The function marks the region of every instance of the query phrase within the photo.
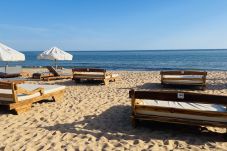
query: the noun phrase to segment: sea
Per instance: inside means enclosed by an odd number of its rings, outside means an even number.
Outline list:
[[[227,70],[227,50],[222,49],[216,50],[204,50],[206,49],[198,50],[144,50],[122,51],[72,51],[68,52],[74,56],[72,61],[57,61],[58,66],[66,68],[82,67],[97,68],[102,68],[110,70],[121,70],[146,71],[169,70],[219,70],[223,71]],[[26,57],[26,61],[20,62],[9,62],[9,66],[20,65],[24,67],[40,67],[50,65],[54,65],[54,61],[44,60],[37,60],[37,55],[42,52],[36,51],[27,51],[22,53],[24,53]],[[5,62],[0,62],[1,67],[5,65]]]

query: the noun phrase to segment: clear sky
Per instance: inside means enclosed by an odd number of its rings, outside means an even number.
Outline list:
[[[119,50],[162,49],[179,49],[202,48],[227,48],[227,0],[1,0],[0,3],[0,42],[10,46],[18,50],[44,50],[53,46],[57,46],[65,50]]]

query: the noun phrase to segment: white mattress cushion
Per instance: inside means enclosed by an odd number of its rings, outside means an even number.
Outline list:
[[[162,107],[180,109],[190,110],[207,111],[226,112],[227,112],[226,107],[222,105],[212,104],[193,103],[185,102],[164,101],[160,100],[146,100],[139,99],[134,102],[138,105],[136,106],[142,105],[158,107]],[[173,113],[157,111],[151,111],[139,109],[136,112],[140,114],[153,115],[169,117],[183,118],[190,119],[204,120],[211,121],[216,121],[227,122],[227,119],[222,117],[211,117],[199,115],[195,115],[178,113]]]
[[[66,89],[65,88],[65,86],[55,85],[47,85],[31,84],[20,84],[17,86],[25,89],[29,91],[36,90],[34,89],[40,88],[44,88],[44,94],[47,94],[58,91]],[[33,95],[18,94],[18,101],[21,101],[37,97],[41,95],[38,91],[37,93],[31,94]],[[8,94],[12,94],[12,90],[6,89],[0,89],[0,93]],[[0,100],[9,101],[13,101],[13,99],[11,98],[6,98],[0,97]]]

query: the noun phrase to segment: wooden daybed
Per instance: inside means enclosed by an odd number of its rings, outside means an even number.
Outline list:
[[[105,69],[86,68],[74,68],[76,69],[72,69],[73,75],[73,80],[75,80],[75,82],[80,82],[82,80],[95,80],[103,82],[106,85],[108,85],[110,81],[111,82],[115,81],[118,77],[118,74],[108,74]]]
[[[0,105],[5,106],[10,110],[15,110],[17,114],[19,114],[26,111],[30,109],[32,105],[32,103],[51,98],[55,101],[58,102],[63,100],[64,90],[65,90],[65,86],[53,85],[48,85],[28,84],[24,83],[20,81],[9,82],[5,82],[1,81],[0,84]]]
[[[38,73],[34,73],[33,76],[34,79],[38,79],[47,81],[51,80],[64,79],[72,79],[72,74],[64,73],[65,72],[60,72],[53,67],[51,66],[46,66],[46,68],[47,68],[49,72]]]
[[[227,96],[213,95],[184,92],[180,92],[154,91],[138,91],[132,90],[128,93],[131,99],[132,113],[131,117],[132,119],[132,126],[136,127],[138,120],[148,120],[164,122],[184,124],[190,125],[209,126],[222,127],[227,128],[227,112],[226,108],[227,104]]]
[[[164,85],[176,85],[193,86],[198,86],[202,89],[204,90],[206,86],[206,80],[207,72],[205,71],[162,71],[160,72],[161,78],[161,84]]]

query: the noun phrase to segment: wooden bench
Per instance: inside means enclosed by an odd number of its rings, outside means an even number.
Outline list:
[[[1,81],[0,84],[0,105],[6,106],[9,110],[15,110],[17,114],[19,114],[26,111],[30,109],[32,105],[32,103],[51,98],[55,101],[62,101],[63,99],[64,92],[65,88],[65,86],[51,85],[28,84],[19,82],[5,82]]]
[[[105,69],[101,69],[87,68],[74,68],[76,69],[72,69],[73,75],[73,80],[75,80],[75,82],[80,82],[82,80],[94,80],[101,81],[106,85],[110,83],[108,82],[112,82],[115,81],[118,76],[117,74],[108,74]]]
[[[164,85],[173,85],[177,86],[181,85],[186,86],[198,86],[202,89],[204,90],[206,86],[206,80],[207,72],[205,71],[162,71],[160,72],[161,78],[161,84]]]
[[[169,91],[140,91],[130,90],[129,95],[131,99],[132,115],[131,114],[132,122],[132,126],[136,127],[138,120],[149,120],[163,122],[175,123],[191,125],[207,126],[222,127],[227,128],[227,112],[226,108],[227,102],[227,96],[202,94],[185,92]]]

